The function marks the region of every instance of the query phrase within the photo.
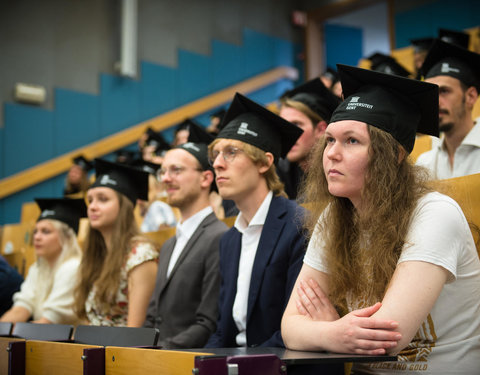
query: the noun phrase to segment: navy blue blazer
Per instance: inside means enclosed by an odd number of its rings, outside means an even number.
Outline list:
[[[247,320],[247,346],[266,346],[285,347],[280,332],[281,319],[297,277],[302,265],[307,243],[302,230],[302,221],[305,210],[294,202],[281,197],[273,197],[261,235],[253,266],[248,299]],[[219,300],[219,318],[217,322],[217,330],[210,338],[206,347],[234,347],[238,346],[235,339],[238,331],[232,315],[232,311],[237,289],[237,280],[241,246],[241,233],[234,227],[224,234],[220,242],[220,260],[221,284]]]

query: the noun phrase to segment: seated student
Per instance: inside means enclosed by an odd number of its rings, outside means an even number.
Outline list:
[[[158,328],[160,332],[158,345],[168,349],[179,348],[202,348],[215,330],[218,311],[217,302],[220,285],[219,262],[219,240],[228,227],[217,219],[209,201],[209,194],[214,183],[214,174],[207,158],[207,145],[199,142],[187,142],[171,150],[166,153],[163,166],[159,173],[167,191],[169,204],[178,208],[181,213],[181,220],[177,225],[176,235],[165,243],[161,249],[155,290],[149,305],[144,326]]]
[[[88,172],[93,168],[93,164],[83,156],[81,155],[73,158],[73,164],[69,170],[67,176],[64,190],[63,195],[72,198],[84,198],[85,193],[88,189],[90,184],[88,176]]]
[[[14,306],[1,317],[0,321],[17,322],[25,322],[31,319],[36,323],[75,324],[79,322],[73,310],[73,292],[77,279],[76,275],[81,259],[81,250],[77,242],[76,234],[80,217],[86,216],[86,207],[83,199],[35,199],[41,210],[33,235],[33,244],[36,252],[37,260],[30,268],[20,291],[13,296]]]
[[[142,160],[160,165],[161,165],[163,160],[163,154],[170,149],[170,145],[165,141],[161,133],[156,132],[150,128],[148,128],[145,134],[146,137],[143,143],[139,139],[139,148],[141,143],[142,145],[140,149],[142,156]]]
[[[277,175],[274,162],[285,155],[301,134],[302,130],[240,94],[236,95],[224,119],[225,125],[209,148],[209,157],[216,174],[216,182],[221,196],[234,201],[240,212],[233,227],[222,238],[220,244],[220,270],[222,280],[219,301],[219,317],[216,331],[209,340],[207,347],[284,346],[280,334],[280,320],[301,265],[306,244],[299,222],[303,214],[303,209],[293,202],[286,199],[282,184]]]
[[[398,354],[399,363],[354,364],[353,373],[397,373],[396,369],[403,369],[402,373],[438,374],[442,373],[471,374],[478,372],[480,360],[480,263],[469,226],[458,204],[450,198],[428,188],[426,170],[410,164],[407,157],[413,148],[416,132],[438,136],[438,87],[432,84],[341,65],[339,70],[346,99],[335,111],[327,128],[325,141],[316,150],[314,156],[316,163],[310,170],[305,186],[313,214],[308,228],[312,234],[302,269],[282,320],[282,335],[289,349],[365,354]],[[322,213],[318,209],[325,199],[330,203]]]
[[[150,163],[141,159],[139,159],[132,164],[132,166],[148,173],[148,184],[149,186],[148,201],[137,200],[137,204],[140,209],[140,214],[143,219],[140,228],[140,232],[154,232],[164,228],[172,227],[176,225],[176,218],[171,206],[159,199],[165,194],[164,187],[161,181],[157,180],[157,173],[160,169],[161,165]]]
[[[437,179],[443,179],[462,176],[471,174],[480,173],[480,126],[474,121],[472,112],[480,92],[480,55],[460,47],[438,40],[435,41],[422,66],[421,71],[425,77],[425,81],[439,86],[439,129],[444,135],[441,141],[434,145],[431,150],[424,153],[419,156],[416,163],[429,169],[433,177]]]
[[[148,191],[148,174],[142,171],[96,158],[95,165],[97,178],[87,193],[89,227],[84,246],[84,254],[80,268],[80,280],[75,292],[75,308],[80,318],[87,319],[90,324],[95,325],[140,327],[144,322],[148,303],[154,288],[157,269],[158,251],[149,240],[140,236],[134,217],[133,209],[137,199],[147,199]]]
[[[309,158],[311,151],[316,143],[324,134],[327,125],[333,112],[340,103],[340,99],[322,84],[321,80],[317,78],[305,83],[286,93],[281,101],[281,106],[279,116],[299,127],[303,132],[296,142],[289,151],[285,159],[280,159],[278,165],[277,172],[285,187],[285,191],[290,199],[297,199],[298,188],[306,170],[308,169]]]
[[[0,316],[4,314],[13,305],[12,296],[20,289],[21,285],[24,281],[22,277],[7,261],[4,257],[0,256],[0,285],[2,286],[0,289]]]

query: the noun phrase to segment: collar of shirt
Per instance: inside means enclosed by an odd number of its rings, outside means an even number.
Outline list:
[[[461,142],[460,146],[467,145],[471,146],[478,147],[480,148],[480,126],[478,126],[479,121],[476,121],[473,127]],[[436,147],[442,150],[445,150],[445,139],[446,138],[442,137]]]
[[[264,225],[273,196],[273,192],[269,190],[269,192],[255,214],[251,221],[247,225],[247,223],[241,212],[239,214],[234,224],[234,226],[239,232],[243,234],[245,230],[249,227],[255,226]]]
[[[195,214],[183,222],[178,222],[176,228],[176,233],[177,241],[180,237],[184,237],[188,240],[193,234],[199,225],[209,214],[213,212],[212,206],[208,206]]]

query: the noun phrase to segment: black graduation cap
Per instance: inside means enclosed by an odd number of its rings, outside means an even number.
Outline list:
[[[129,165],[130,165],[137,159],[138,153],[134,151],[128,150],[119,150],[115,151],[115,162],[120,164]]]
[[[211,166],[208,161],[208,145],[213,141],[215,137],[208,133],[202,126],[195,123],[191,123],[190,126],[190,131],[189,133],[188,142],[180,145],[175,148],[180,148],[192,154],[199,162],[203,170],[213,170]]]
[[[147,138],[145,144],[147,146],[155,146],[155,149],[159,151],[165,151],[169,149],[170,149],[170,145],[165,140],[161,134],[157,132],[150,128],[148,128],[146,132],[147,134]]]
[[[86,172],[87,172],[93,168],[93,163],[87,159],[82,155],[78,155],[80,156],[76,156],[73,160],[73,163],[81,168]]]
[[[354,120],[367,123],[391,134],[409,153],[412,151],[415,140],[416,132],[435,136],[439,136],[438,123],[438,86],[425,82],[344,65],[337,64],[338,69],[345,99],[339,106],[332,116],[331,122],[346,120]]]
[[[391,74],[403,77],[408,77],[411,73],[407,70],[401,65],[391,56],[387,55],[378,52],[369,56],[367,59],[371,61],[371,70],[377,71],[382,73]]]
[[[431,47],[435,39],[431,37],[425,37],[427,38],[422,38],[410,39],[410,42],[413,46],[416,53],[419,53],[424,51],[428,51]]]
[[[99,187],[108,187],[126,196],[135,205],[137,199],[148,200],[148,173],[122,164],[114,163],[100,159],[95,159],[96,179],[90,188]]]
[[[54,198],[34,198],[41,211],[41,213],[37,220],[37,222],[44,219],[51,219],[60,221],[70,226],[77,234],[79,223],[80,218],[87,216],[87,208],[84,199]]]
[[[148,173],[152,175],[156,176],[157,171],[161,168],[160,164],[153,163],[140,158],[133,161],[131,165],[132,167]]]
[[[315,78],[293,89],[286,94],[286,98],[290,100],[303,103],[305,105],[327,122],[329,122],[331,115],[339,104],[341,100],[332,93],[322,82],[319,78]]]
[[[421,74],[428,78],[443,75],[450,76],[459,80],[464,83],[467,87],[475,86],[480,93],[480,75],[479,71],[480,63],[480,55],[463,48],[437,39],[430,50],[420,70]]]
[[[441,28],[438,32],[438,37],[443,41],[448,43],[457,45],[458,46],[463,48],[468,49],[469,45],[470,35],[467,33],[461,31],[451,30]]]
[[[303,132],[300,128],[289,122],[239,93],[236,93],[232,102],[222,122],[222,129],[216,138],[233,139],[241,141],[252,145],[266,152],[271,152],[276,163],[280,157],[285,157],[288,152]]]
[[[194,120],[190,118],[186,118],[182,123],[178,124],[175,131],[176,133],[181,130],[190,130],[190,127],[193,125],[191,124],[198,125]]]

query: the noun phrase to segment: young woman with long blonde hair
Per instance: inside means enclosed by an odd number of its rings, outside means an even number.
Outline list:
[[[35,199],[41,210],[41,213],[37,221],[33,235],[33,244],[36,252],[37,260],[30,268],[20,291],[13,296],[14,306],[0,318],[1,321],[20,322],[25,322],[31,319],[36,323],[74,324],[79,322],[73,308],[73,293],[77,278],[77,273],[81,258],[81,250],[77,242],[76,234],[78,230],[79,218],[86,216],[86,207],[83,199]]]
[[[145,319],[148,303],[154,288],[157,266],[158,252],[155,246],[146,238],[139,236],[139,231],[134,218],[133,209],[137,199],[146,199],[148,195],[148,173],[139,170],[97,159],[95,163],[97,179],[87,193],[89,228],[84,247],[84,255],[80,269],[81,278],[75,293],[75,308],[80,317],[93,325],[122,326],[141,326]]]

